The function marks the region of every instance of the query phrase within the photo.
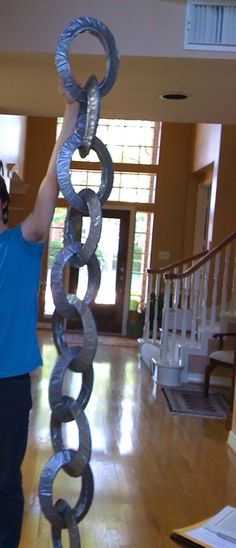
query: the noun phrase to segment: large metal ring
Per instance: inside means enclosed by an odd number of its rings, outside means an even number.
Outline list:
[[[95,252],[97,247],[98,242],[100,238],[102,226],[102,216],[101,205],[99,200],[95,192],[89,188],[85,188],[79,192],[79,196],[83,199],[86,204],[89,214],[90,219],[90,223],[89,232],[86,241],[82,245],[81,249],[78,251],[80,263],[80,267],[87,263]]]
[[[95,355],[97,347],[97,339],[96,332],[93,331],[88,338],[88,340],[91,344],[80,348],[76,347],[73,347],[68,350],[67,354],[62,354],[58,359],[53,370],[49,385],[49,400],[50,406],[57,419],[62,422],[69,422],[74,419],[71,414],[70,407],[71,403],[76,400],[70,396],[62,395],[62,391],[65,373],[68,367],[74,371],[84,373],[90,370],[90,374],[86,375],[82,384],[79,395],[76,401],[82,406],[86,405],[91,393],[93,384],[93,373],[91,367],[92,361]],[[91,337],[93,337],[92,343],[91,341]]]
[[[79,148],[80,157],[84,158],[88,155],[94,138],[96,134],[100,113],[100,97],[98,83],[96,76],[91,76],[88,80],[86,85],[87,95],[87,109],[86,124],[85,131],[83,139],[83,144]]]
[[[51,273],[51,287],[54,304],[59,314],[68,319],[78,319],[78,315],[77,311],[68,301],[68,296],[65,291],[64,286],[64,269],[66,265],[70,260],[76,253],[78,243],[75,243],[72,248],[65,248],[60,251],[57,256],[54,262]],[[82,308],[82,301],[80,305]]]
[[[72,242],[73,245],[74,241],[80,241],[81,237],[82,228],[82,224],[83,214],[79,213],[75,208],[71,207],[69,207],[67,213],[64,226],[64,245],[65,247],[69,247]]]
[[[54,480],[57,474],[65,465],[69,465],[72,461],[76,452],[73,450],[65,450],[55,454],[50,458],[42,472],[39,484],[39,498],[42,511],[46,517],[54,527],[61,529],[67,528],[66,520],[64,519],[63,515],[58,513],[56,505],[53,505],[53,496],[52,489]],[[75,517],[77,523],[82,520],[88,511],[93,498],[94,486],[93,477],[89,463],[85,469],[81,477],[82,481],[81,493],[78,501],[73,510]]]
[[[73,154],[82,144],[82,136],[75,134],[65,142],[58,156],[57,165],[57,173],[58,183],[64,196],[75,209],[82,213],[87,213],[87,207],[80,195],[74,190],[69,173],[70,169],[70,166]],[[113,184],[113,176],[114,176],[112,160],[107,148],[97,136],[93,140],[91,147],[97,154],[102,165],[101,184],[97,194],[98,199],[102,205],[108,198],[111,192]]]
[[[90,398],[93,386],[93,382],[94,374],[92,364],[87,370],[82,372],[82,383],[79,394],[76,400],[68,395],[59,394],[59,387],[62,387],[66,370],[65,369],[65,363],[68,364],[70,369],[74,354],[67,355],[68,359],[64,364],[62,359],[58,360],[56,372],[59,378],[50,380],[49,391],[50,389],[49,398],[50,402],[52,402],[54,416],[58,421],[66,423],[74,420],[74,416],[71,411],[71,406],[75,403],[80,406],[81,410],[85,408]],[[71,357],[71,362],[69,361]]]
[[[73,401],[70,406],[70,410],[76,422],[78,430],[79,443],[78,448],[71,463],[69,465],[65,465],[64,470],[67,473],[72,477],[79,477],[83,472],[91,457],[91,437],[89,424],[87,418],[78,401]],[[55,453],[62,451],[66,449],[62,435],[62,423],[58,420],[52,412],[51,419],[51,437],[53,446]]]
[[[87,264],[88,274],[88,285],[86,293],[82,302],[79,298],[76,302],[76,310],[70,303],[67,296],[72,294],[66,294],[64,286],[64,269],[68,262],[74,264],[78,267],[80,258],[75,251],[77,248],[77,244],[70,247],[73,248],[64,248],[58,253],[51,272],[51,287],[54,304],[59,314],[68,319],[75,320],[79,319],[77,312],[82,315],[83,309],[83,304],[87,306],[90,305],[93,299],[96,295],[100,284],[100,270],[98,278],[95,277],[98,271],[99,264],[95,255],[93,255]]]
[[[59,355],[67,355],[67,352],[74,353],[69,355],[69,362],[68,366],[71,371],[83,373],[89,372],[91,363],[91,355],[95,356],[97,345],[97,332],[94,320],[89,308],[87,308],[87,315],[86,312],[86,308],[84,308],[83,316],[81,317],[84,330],[83,342],[83,346],[73,345],[68,346],[68,345],[64,331],[64,318],[56,311],[54,312],[53,319],[53,335],[55,344]],[[91,375],[91,379],[84,378],[81,390],[83,389],[83,384],[90,386],[93,381],[92,372]],[[88,361],[87,365],[85,362],[86,358]],[[76,296],[74,301],[77,301]]]
[[[80,534],[77,525],[73,511],[68,503],[64,499],[60,499],[56,501],[55,506],[59,514],[63,515],[68,531],[69,538],[70,544],[70,548],[81,548],[80,538]],[[61,537],[61,529],[52,526],[52,539],[54,548],[62,548]]]
[[[62,77],[65,87],[74,99],[80,102],[87,102],[87,95],[86,90],[82,88],[73,76],[68,58],[69,50],[72,42],[77,36],[79,34],[87,31],[96,36],[102,44],[105,50],[107,61],[106,73],[104,78],[99,84],[99,91],[101,96],[103,96],[109,92],[115,82],[119,66],[119,55],[113,35],[111,33],[104,23],[91,17],[81,17],[73,20],[65,30],[61,34],[57,44],[56,55],[55,61],[58,74]]]

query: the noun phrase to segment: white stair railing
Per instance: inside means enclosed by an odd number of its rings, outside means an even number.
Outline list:
[[[160,338],[160,324],[164,302],[165,280],[164,278],[166,273],[170,273],[179,274],[194,264],[201,257],[205,255],[208,251],[204,251],[193,256],[187,259],[182,260],[158,269],[148,269],[147,272],[148,281],[147,290],[147,300],[145,308],[145,317],[143,333],[143,340],[146,341],[150,340],[155,344]],[[177,280],[173,280],[170,289],[170,293],[171,307],[172,311],[179,308],[179,304],[181,296],[180,282],[177,283]],[[177,331],[178,325],[178,313],[171,317],[171,321],[174,325],[173,329]],[[153,316],[153,322],[150,326],[150,316]]]
[[[146,313],[144,331],[144,339],[160,345],[160,352],[161,360],[165,363],[174,363],[177,354],[176,348],[187,344],[193,346],[201,340],[201,333],[205,330],[214,330],[215,323],[220,320],[223,315],[227,314],[236,315],[236,251],[235,247],[236,237],[236,232],[234,232],[220,244],[211,250],[203,252],[195,256],[173,264],[161,269],[148,271],[149,282],[148,287],[148,301],[146,307]],[[150,305],[151,297],[154,308],[152,325],[150,327]],[[160,302],[163,298],[164,303],[162,314],[162,322],[160,326],[161,313],[160,308]]]
[[[236,238],[236,231],[223,242],[207,253],[192,266],[180,274],[168,273],[165,275],[166,283],[179,281],[181,285],[181,302],[182,322],[180,331],[178,338],[178,343],[182,348],[186,344],[193,345],[201,339],[201,335],[205,330],[214,329],[213,322],[218,321],[227,313],[230,312],[236,316],[235,302],[236,298],[235,294],[236,290],[235,259],[235,247],[231,244]],[[163,341],[165,341],[165,349],[168,345],[168,334],[163,334]],[[173,362],[173,355],[177,353],[173,345],[173,354],[169,360]],[[177,345],[176,331],[175,330],[173,335]],[[191,327],[188,321],[189,315],[191,318]],[[163,330],[168,328],[165,323],[163,326]],[[234,271],[230,277],[230,269]],[[195,337],[199,329],[199,337]],[[220,281],[220,274],[222,271],[222,278]]]

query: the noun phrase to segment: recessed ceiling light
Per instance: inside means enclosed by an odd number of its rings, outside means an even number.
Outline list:
[[[170,93],[165,93],[160,95],[159,97],[162,99],[169,100],[173,100],[175,101],[187,99],[189,96],[187,94],[178,92],[168,92]]]

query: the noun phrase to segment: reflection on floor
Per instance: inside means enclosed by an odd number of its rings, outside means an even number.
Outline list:
[[[89,512],[80,525],[82,548],[168,548],[174,545],[168,537],[172,529],[199,521],[216,512],[227,503],[236,507],[236,455],[231,452],[226,443],[227,437],[224,421],[171,415],[161,390],[152,380],[146,366],[140,363],[136,347],[99,344],[94,362],[95,379],[93,392],[86,409],[86,414],[90,423],[93,446],[91,462],[95,483],[95,495]],[[50,375],[56,359],[56,351],[50,334],[41,332],[40,337],[44,362],[44,367],[33,374],[33,392],[34,406],[31,417],[29,443],[23,471],[26,501],[24,523],[20,548],[51,546],[50,526],[40,511],[37,492],[40,472],[52,453],[49,428],[50,414],[47,391]],[[80,490],[80,481],[61,472],[54,484],[54,499],[64,497],[72,507],[77,501]],[[72,422],[66,427],[68,447],[77,447],[78,437]],[[70,378],[71,395],[77,397],[80,385],[80,375],[73,373]],[[66,530],[63,534],[63,547],[70,547]]]

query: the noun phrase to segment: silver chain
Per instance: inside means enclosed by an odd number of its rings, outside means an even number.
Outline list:
[[[54,341],[59,355],[51,375],[49,386],[49,401],[51,409],[51,437],[54,454],[49,460],[41,473],[39,485],[39,498],[42,511],[51,525],[53,546],[58,548],[62,547],[61,535],[62,529],[67,529],[71,548],[81,547],[78,524],[88,512],[92,502],[94,490],[93,474],[90,466],[91,450],[91,437],[89,424],[84,410],[90,398],[93,386],[93,361],[97,347],[97,331],[95,322],[90,308],[96,297],[100,283],[100,266],[95,253],[100,238],[102,225],[102,206],[109,196],[113,186],[113,166],[111,157],[106,147],[96,135],[100,111],[100,98],[109,92],[115,81],[119,66],[119,56],[113,36],[105,24],[94,18],[84,17],[73,20],[60,36],[56,52],[56,64],[58,75],[62,77],[65,89],[80,103],[80,109],[74,134],[66,141],[60,152],[57,163],[57,176],[60,189],[70,205],[64,227],[64,246],[55,259],[51,275],[51,286],[55,309],[53,317],[53,331]],[[97,37],[104,47],[107,58],[106,75],[100,83],[93,74],[88,80],[85,87],[81,87],[73,77],[68,59],[69,50],[72,42],[77,35],[87,31]],[[91,148],[95,151],[101,163],[101,183],[97,194],[91,188],[86,188],[77,193],[73,188],[70,175],[70,165],[73,154],[78,149],[82,158],[86,157]],[[53,483],[61,468],[70,476],[81,479],[81,488],[77,503],[73,508],[62,498],[53,503]],[[67,264],[79,269],[86,266],[88,274],[87,290],[82,301],[74,294],[67,294],[64,287],[64,271]],[[67,341],[65,320],[81,320],[83,329],[83,342],[81,346],[70,346]],[[82,375],[80,391],[76,399],[64,393],[65,389],[63,385],[67,369]],[[78,429],[78,437],[79,441],[77,450],[67,448],[63,439],[62,428],[63,424],[74,420]],[[90,227],[86,241],[82,244],[80,237],[83,216],[90,216]]]

